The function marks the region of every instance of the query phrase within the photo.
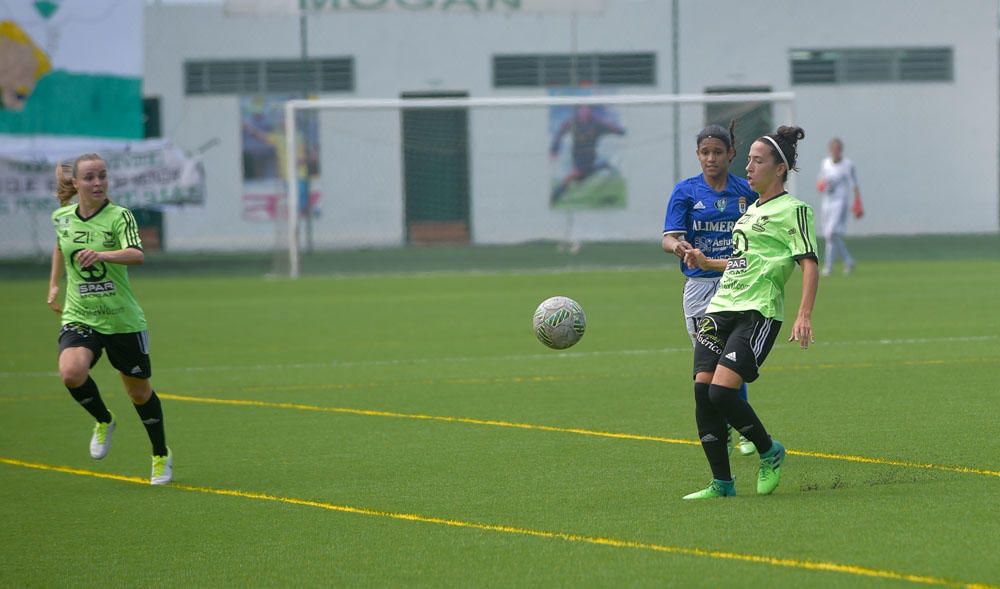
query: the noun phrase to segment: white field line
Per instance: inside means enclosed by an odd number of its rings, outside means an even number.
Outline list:
[[[568,351],[496,356],[469,356],[376,360],[360,360],[346,361],[334,360],[322,362],[243,365],[219,365],[158,368],[156,372],[179,373],[242,371],[268,371],[292,369],[341,368],[443,364],[452,364],[483,361],[525,361],[575,359],[610,356],[635,356],[680,353],[691,353],[692,347],[685,347],[579,352]],[[967,343],[997,340],[1000,335],[960,336],[948,337],[863,340],[814,343],[813,347],[838,346],[892,346],[949,343]],[[32,372],[0,371],[0,378],[25,377],[44,377],[59,376],[58,371],[38,371]]]

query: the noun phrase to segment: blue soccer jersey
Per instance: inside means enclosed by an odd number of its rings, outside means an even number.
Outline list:
[[[703,173],[681,181],[674,188],[667,207],[664,225],[664,234],[684,231],[686,240],[705,254],[709,258],[728,258],[732,252],[732,233],[736,220],[746,212],[748,206],[757,200],[758,196],[744,179],[729,173],[725,188],[718,193],[705,181]],[[690,269],[681,261],[681,270],[687,277],[704,278],[721,277],[722,272]]]

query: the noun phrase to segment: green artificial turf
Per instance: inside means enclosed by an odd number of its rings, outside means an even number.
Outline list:
[[[399,586],[473,586],[830,587],[1000,584],[1000,436],[996,427],[1000,331],[1000,258],[973,260],[863,259],[854,275],[823,278],[813,322],[818,342],[806,352],[786,342],[800,293],[798,272],[788,287],[788,320],[749,397],[767,427],[790,451],[779,490],[767,498],[754,495],[756,457],[732,456],[737,498],[691,503],[679,499],[711,479],[694,429],[690,344],[680,314],[681,277],[668,261],[644,268],[308,276],[295,282],[254,277],[185,277],[134,270],[132,282],[150,322],[154,387],[162,397],[168,441],[175,455],[175,484],[160,489],[148,486],[150,443],[106,358],[92,372],[119,423],[110,456],[97,463],[86,452],[92,421],[61,386],[56,369],[57,318],[44,304],[47,276],[4,281],[0,297],[6,326],[0,358],[0,586]],[[531,315],[538,302],[557,293],[575,298],[588,313],[587,334],[567,352],[548,351],[531,335]]]

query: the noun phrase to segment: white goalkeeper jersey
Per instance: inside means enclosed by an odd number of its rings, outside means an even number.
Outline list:
[[[834,201],[848,203],[854,190],[858,185],[856,169],[852,161],[847,158],[843,158],[838,162],[834,162],[831,157],[826,157],[822,163],[819,178],[825,185],[824,198]]]

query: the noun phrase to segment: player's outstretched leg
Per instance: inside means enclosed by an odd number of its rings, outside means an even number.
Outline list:
[[[60,357],[60,370],[64,375],[64,383],[71,395],[96,421],[93,430],[89,449],[91,457],[98,460],[103,458],[109,453],[111,442],[111,437],[116,425],[116,421],[113,415],[107,408],[102,399],[97,385],[90,376],[85,373],[86,379],[78,386],[72,386],[68,383],[81,378],[78,374],[72,374],[74,366],[69,360],[75,352],[74,349],[69,349],[63,354],[67,359],[64,366],[64,359]]]
[[[152,455],[152,468],[150,482],[151,485],[163,485],[169,483],[172,479],[172,468],[173,458],[172,451],[168,448],[165,456]]]
[[[683,497],[684,500],[707,499],[734,496],[736,495],[735,484],[734,480],[724,481],[713,479],[709,486],[699,491],[687,495]]]
[[[111,445],[112,435],[116,427],[117,423],[113,413],[109,412],[110,421],[106,423],[98,421],[94,427],[89,447],[91,458],[98,460],[103,459],[109,452]]]
[[[760,465],[758,472],[757,492],[761,495],[769,495],[776,489],[780,481],[781,475],[781,467],[784,461],[786,453],[784,446],[776,440],[772,440],[771,448],[765,452],[761,454]]]
[[[696,419],[700,441],[713,475],[713,482],[705,489],[686,495],[683,499],[703,499],[736,495],[730,467],[726,441],[729,437],[725,419],[712,403],[709,397],[709,385],[705,383],[695,383]]]

